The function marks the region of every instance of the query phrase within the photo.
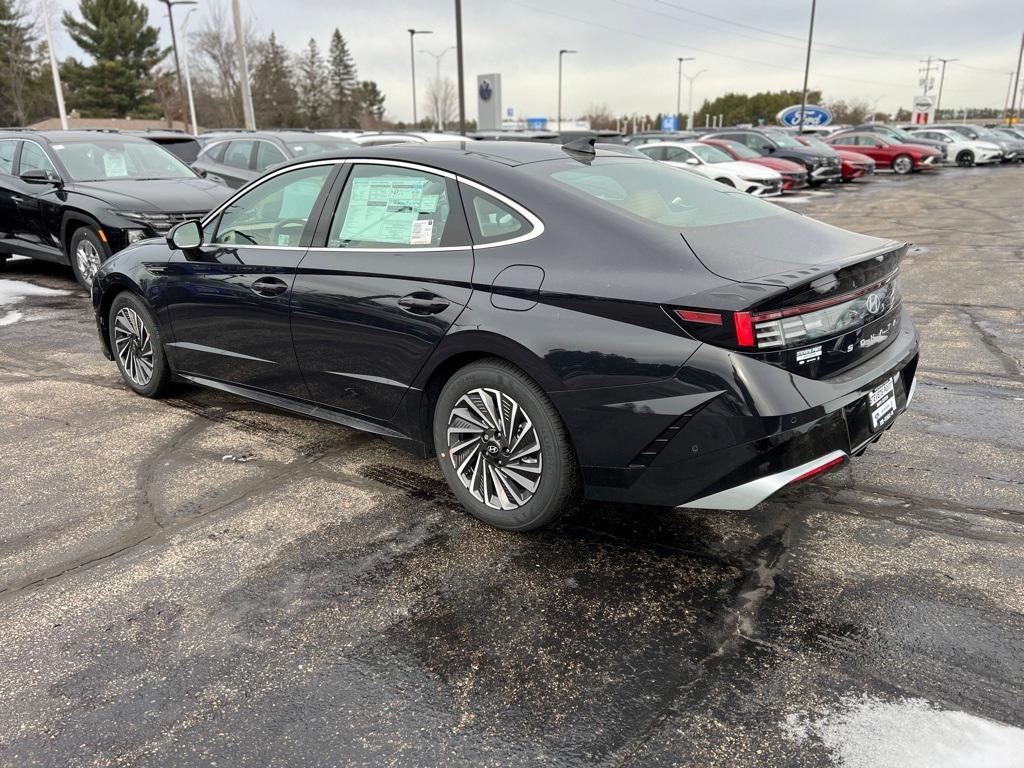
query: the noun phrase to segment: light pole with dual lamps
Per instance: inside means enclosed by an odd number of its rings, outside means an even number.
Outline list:
[[[417,105],[415,76],[415,58],[414,39],[416,35],[433,34],[431,30],[417,30],[409,27],[410,43],[411,77],[412,85],[413,127],[417,126],[418,122],[417,115]]]

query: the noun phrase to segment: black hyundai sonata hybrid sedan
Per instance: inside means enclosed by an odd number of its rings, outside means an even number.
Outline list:
[[[672,167],[578,143],[459,142],[367,148],[354,155],[292,163],[254,182],[198,222],[180,223],[165,239],[143,242],[116,255],[99,269],[92,296],[103,347],[133,391],[155,398],[175,379],[211,387],[286,410],[382,435],[424,457],[436,455],[451,489],[473,515],[501,528],[527,530],[550,522],[581,494],[593,499],[715,509],[748,509],[783,488],[838,466],[879,438],[913,397],[919,338],[901,302],[897,276],[907,244],[846,232]]]

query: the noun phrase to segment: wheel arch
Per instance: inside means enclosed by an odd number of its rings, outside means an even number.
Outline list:
[[[95,300],[94,305],[102,343],[110,359],[112,359],[113,351],[110,345],[109,330],[109,314],[113,303],[117,296],[126,292],[133,293],[155,315],[153,308],[140,287],[130,280],[127,276],[120,273],[115,273],[108,276],[101,289],[99,297]]]
[[[68,210],[63,215],[61,225],[61,243],[64,254],[70,264],[73,257],[70,251],[71,240],[75,232],[82,227],[92,227],[99,231],[101,226],[98,220],[90,214],[79,210]],[[112,253],[104,238],[100,237],[101,242],[106,252],[106,258],[110,257]]]

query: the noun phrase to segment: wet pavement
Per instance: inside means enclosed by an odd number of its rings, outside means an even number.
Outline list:
[[[553,529],[525,535],[503,533],[475,522],[456,507],[432,462],[411,458],[375,438],[274,412],[219,393],[183,388],[167,401],[132,396],[99,351],[88,299],[64,270],[23,260],[7,264],[0,282],[0,765],[129,766],[242,765],[703,766],[1020,766],[1024,762],[1024,200],[1024,167],[943,170],[936,179],[879,177],[789,203],[798,211],[861,232],[909,239],[917,246],[904,264],[903,292],[922,333],[922,359],[914,406],[881,441],[843,470],[743,514],[587,505]]]

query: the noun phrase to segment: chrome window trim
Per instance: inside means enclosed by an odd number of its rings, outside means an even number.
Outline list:
[[[386,252],[412,252],[421,253],[471,250],[497,247],[525,242],[543,234],[545,227],[542,220],[518,202],[482,184],[451,172],[425,165],[404,161],[376,158],[334,158],[313,160],[279,169],[263,176],[254,184],[247,185],[201,220],[204,231],[209,223],[215,219],[237,199],[281,174],[309,167],[352,164],[393,166],[420,171],[465,184],[490,196],[506,205],[524,217],[532,226],[531,232],[516,237],[487,244],[423,248],[407,247],[357,248],[283,246],[261,246],[245,244],[231,245],[231,249],[246,249],[251,248],[283,250],[306,250],[312,252],[357,252],[361,253]]]

